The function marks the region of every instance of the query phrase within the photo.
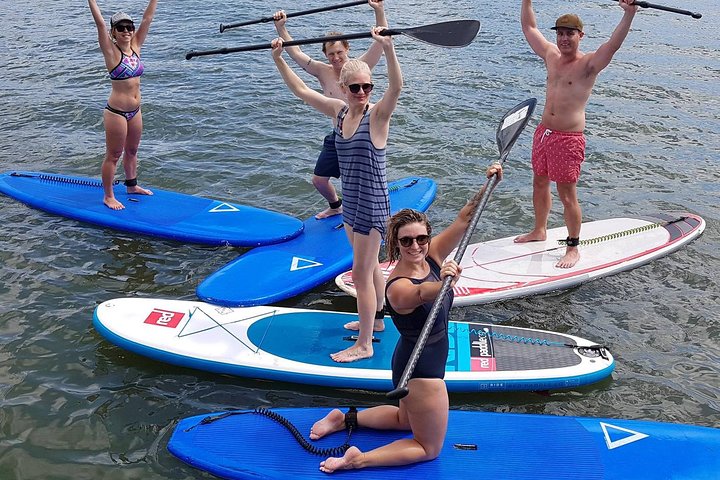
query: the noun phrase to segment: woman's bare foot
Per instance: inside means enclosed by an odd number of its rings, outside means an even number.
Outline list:
[[[330,208],[330,207],[319,213],[314,217],[319,220],[322,219],[337,215],[342,214],[342,206],[341,206],[337,208]]]
[[[375,319],[373,329],[374,332],[380,332],[384,331],[385,327],[383,319]],[[359,331],[359,321],[352,321],[345,324],[344,327],[345,329],[355,331]]]
[[[137,185],[131,187],[127,187],[127,194],[132,194],[153,195],[152,191],[143,188]]]
[[[574,266],[578,262],[580,258],[579,251],[577,247],[567,247],[565,255],[557,262],[555,266],[559,268],[570,268]]]
[[[320,471],[327,473],[332,473],[337,470],[353,469],[357,467],[352,463],[360,458],[362,453],[358,448],[353,446],[347,450],[343,457],[340,458],[336,457],[331,457],[320,463]]]
[[[314,424],[310,431],[310,440],[317,440],[327,435],[345,429],[345,415],[338,409],[333,409],[330,413]]]
[[[330,355],[333,361],[340,363],[347,363],[363,359],[372,357],[373,353],[372,346],[366,346],[356,344],[346,349]]]
[[[545,241],[547,237],[547,233],[546,230],[534,230],[528,233],[518,236],[514,239],[514,243],[525,243],[539,241]]]
[[[104,197],[103,203],[108,207],[111,209],[116,210],[121,210],[125,208],[124,205],[117,200],[113,197]]]

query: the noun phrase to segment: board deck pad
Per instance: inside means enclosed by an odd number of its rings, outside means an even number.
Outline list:
[[[715,478],[720,470],[720,430],[706,427],[636,420],[450,410],[447,437],[439,457],[431,461],[396,467],[380,467],[334,472],[344,479],[435,479],[590,480],[667,479],[704,480]],[[278,421],[249,410],[219,418],[224,412],[210,413],[181,419],[167,444],[171,453],[188,464],[226,479],[327,479],[328,475],[318,470],[319,463],[327,457],[312,454],[303,449],[287,428]],[[329,408],[278,408],[271,411],[291,423],[307,441],[320,448],[335,448],[346,442],[347,431],[339,431],[315,442],[308,441],[308,434],[313,423],[328,413]],[[349,443],[365,452],[401,438],[411,438],[410,432],[360,428],[352,433]]]
[[[295,296],[332,279],[352,266],[352,250],[343,227],[342,214],[319,220],[312,217],[304,221],[304,233],[282,244],[257,248],[245,253],[207,277],[196,289],[197,296],[203,301],[226,306],[250,306],[270,304]],[[388,183],[391,213],[407,208],[425,211],[434,200],[437,186],[433,180],[420,177],[409,177]]]
[[[375,333],[374,354],[372,358],[350,363],[335,363],[329,355],[351,345],[350,335],[356,333],[344,329],[343,325],[358,318],[358,314],[266,306],[230,308],[199,302],[129,297],[106,301],[96,308],[94,318],[95,329],[111,342],[125,349],[160,361],[197,369],[239,376],[343,388],[389,391],[392,387],[390,363],[399,335],[390,318],[386,318],[386,331]],[[469,392],[519,390],[531,391],[572,388],[593,383],[608,377],[614,369],[614,360],[610,352],[590,341],[568,334],[474,322],[449,322],[450,349],[445,378],[449,390]]]
[[[242,247],[258,246],[287,241],[302,233],[303,224],[300,220],[277,212],[149,187],[154,195],[127,194],[125,185],[119,184],[114,185],[115,196],[126,208],[122,210],[112,210],[103,204],[102,182],[96,179],[47,173],[14,171],[0,174],[0,192],[18,200],[32,207],[55,214],[110,228],[179,241],[210,245],[230,245]]]
[[[705,227],[705,221],[701,217],[689,213],[648,215],[640,218],[620,218],[589,222],[582,225],[582,238],[589,244],[580,246],[580,261],[570,269],[556,268],[555,264],[564,255],[565,247],[558,244],[558,240],[567,238],[566,227],[548,229],[547,241],[542,242],[514,243],[514,236],[473,244],[468,247],[461,261],[462,273],[454,288],[454,305],[459,306],[480,304],[570,288],[587,281],[635,268],[677,250],[700,235]],[[336,276],[335,282],[340,289],[351,295],[356,296],[351,270]],[[394,266],[387,262],[380,264],[386,279],[392,271]],[[454,258],[454,252],[447,257]]]

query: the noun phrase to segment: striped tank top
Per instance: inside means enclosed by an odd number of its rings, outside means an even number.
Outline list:
[[[386,149],[377,149],[372,143],[370,136],[370,111],[366,110],[356,131],[351,138],[345,139],[342,135],[343,120],[348,110],[346,105],[337,115],[335,142],[341,176],[343,207],[343,222],[352,227],[353,231],[367,236],[374,227],[384,239],[390,210],[386,172]]]

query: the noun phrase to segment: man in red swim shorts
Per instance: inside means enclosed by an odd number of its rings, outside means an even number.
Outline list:
[[[535,53],[544,60],[547,72],[546,101],[541,122],[534,135],[532,160],[533,172],[533,204],[535,215],[535,225],[532,231],[514,239],[518,243],[547,240],[547,223],[552,201],[550,182],[556,182],[558,195],[564,207],[564,217],[568,232],[566,252],[556,265],[560,268],[571,268],[581,259],[578,248],[582,216],[576,189],[581,164],[584,160],[585,140],[583,133],[585,126],[585,107],[598,74],[609,64],[613,56],[625,40],[638,7],[632,4],[632,0],[619,0],[619,5],[624,10],[623,16],[608,41],[601,45],[595,52],[585,53],[579,51],[579,44],[584,35],[582,22],[577,15],[567,14],[560,16],[552,28],[557,34],[556,43],[549,42],[538,29],[531,0],[522,0],[521,13],[521,24],[525,38]]]

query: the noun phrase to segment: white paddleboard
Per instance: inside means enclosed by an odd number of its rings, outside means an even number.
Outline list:
[[[375,333],[373,358],[350,363],[335,363],[329,355],[350,346],[353,341],[343,324],[357,319],[357,314],[267,306],[229,308],[200,302],[139,298],[121,298],[104,302],[96,308],[93,322],[96,330],[113,343],[128,350],[159,361],[223,374],[343,388],[390,391],[392,387],[390,363],[399,335],[390,318],[386,319],[386,331]],[[445,379],[450,391],[549,390],[587,385],[608,377],[614,368],[614,359],[607,349],[588,340],[562,333],[475,322],[451,322],[448,327],[450,344]]]
[[[474,305],[543,293],[573,287],[581,283],[637,267],[677,250],[701,234],[705,227],[705,221],[699,216],[688,213],[677,214],[657,214],[634,218],[619,218],[583,223],[581,233],[580,260],[574,267],[567,269],[555,267],[556,263],[564,255],[565,247],[557,242],[567,237],[567,229],[563,227],[548,230],[547,240],[542,242],[514,243],[515,236],[469,245],[461,262],[463,271],[454,289],[454,306]],[[351,271],[336,276],[336,284],[343,290],[351,295],[356,296]],[[386,279],[395,266],[385,262],[381,266]],[[453,251],[448,258],[454,257]]]

